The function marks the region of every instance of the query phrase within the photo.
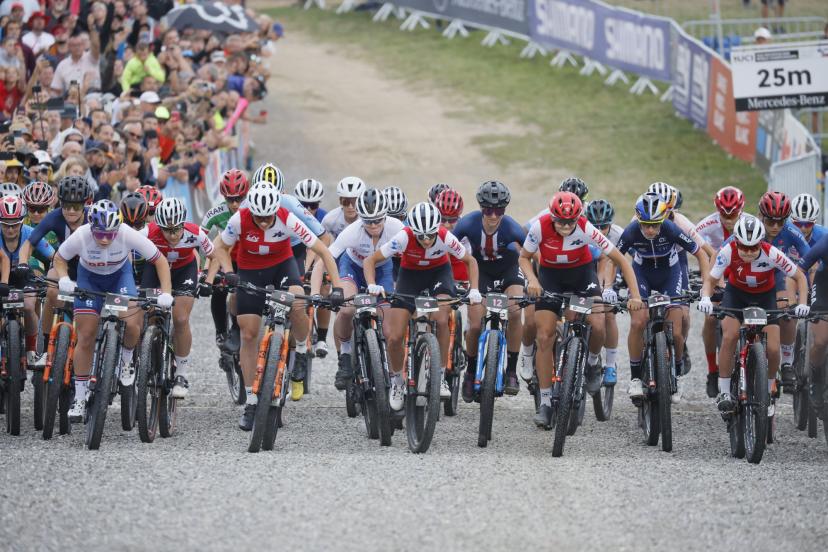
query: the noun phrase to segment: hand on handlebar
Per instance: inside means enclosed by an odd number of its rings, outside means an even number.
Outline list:
[[[328,297],[332,307],[337,308],[341,307],[344,302],[344,296],[342,288],[334,287]]]
[[[627,302],[627,310],[631,311],[635,311],[643,309],[645,307],[644,303],[640,297],[630,297]]]
[[[385,289],[380,285],[375,283],[373,284],[368,284],[367,288],[367,292],[372,295],[377,296],[381,295],[385,298]]]
[[[542,287],[537,279],[533,278],[529,283],[526,288],[526,292],[529,297],[535,298],[540,297],[543,292]]]
[[[610,287],[604,289],[602,293],[602,300],[604,303],[613,304],[617,303],[618,299],[617,292]]]
[[[237,286],[239,283],[239,279],[238,274],[234,273],[226,273],[224,276],[224,282],[229,286]]]
[[[468,295],[469,303],[473,305],[476,304],[480,304],[482,301],[482,297],[478,289],[474,288],[469,291]]]
[[[156,301],[157,305],[162,308],[170,308],[173,303],[173,296],[168,293],[162,293],[158,295]]]
[[[68,277],[70,276],[64,276],[59,279],[58,284],[59,291],[66,293],[74,293],[78,285]]]
[[[808,316],[810,312],[810,306],[806,304],[798,304],[794,309],[794,313],[796,317],[803,318]]]
[[[706,296],[702,296],[697,306],[698,310],[707,315],[711,315],[713,312],[713,305],[710,297]]]

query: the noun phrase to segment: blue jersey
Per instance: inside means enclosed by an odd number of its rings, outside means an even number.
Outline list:
[[[675,265],[679,261],[676,246],[694,255],[697,251],[698,246],[691,237],[684,233],[671,221],[665,220],[661,226],[659,234],[652,240],[645,238],[637,221],[629,224],[624,230],[618,242],[617,247],[622,254],[632,252],[634,263],[647,268],[664,268]]]
[[[297,217],[317,236],[321,236],[325,231],[319,220],[299,202],[296,197],[281,193],[280,198],[281,206],[291,212]],[[291,247],[298,245],[300,242],[299,238],[291,237]]]
[[[49,212],[44,218],[33,230],[27,238],[34,248],[50,231],[54,233],[58,242],[62,244],[69,236],[72,232],[65,219],[61,208],[57,208]],[[86,221],[87,212],[87,208],[84,208],[83,222],[81,224]]]
[[[781,251],[794,262],[805,256],[810,250],[810,246],[801,232],[790,221],[786,221],[782,229],[779,233],[770,243]]]
[[[24,241],[28,240],[34,229],[26,225],[22,225],[17,247],[13,252],[7,246],[5,239],[0,239],[0,243],[3,250],[9,258],[12,266],[18,265],[19,251]],[[42,239],[32,246],[34,246],[34,251],[44,259],[51,259],[55,252],[52,246],[48,243],[46,239]]]
[[[327,213],[327,211],[321,207],[319,207],[316,212],[315,214],[315,218],[321,223],[322,220]]]
[[[505,261],[507,263],[517,263],[518,255],[518,244],[522,244],[526,237],[526,232],[515,220],[508,216],[503,217],[499,226],[493,234],[486,234],[483,229],[482,212],[474,211],[462,217],[458,222],[452,232],[459,240],[470,245],[472,256],[479,262]]]
[[[819,271],[823,270],[825,261],[828,261],[828,229],[820,225],[815,225],[809,240],[810,250],[798,260],[798,264],[806,274],[815,263],[819,262]]]

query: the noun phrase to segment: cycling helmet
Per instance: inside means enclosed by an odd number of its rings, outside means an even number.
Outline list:
[[[312,178],[308,178],[298,182],[295,186],[294,194],[299,201],[303,203],[318,203],[323,199],[325,194],[323,185],[318,181]]]
[[[714,203],[718,211],[723,214],[729,216],[742,211],[745,204],[744,194],[737,188],[732,186],[728,186],[720,189],[716,194],[714,199]]]
[[[17,195],[7,195],[0,197],[0,222],[3,224],[16,224],[24,218],[26,214],[26,207],[21,197]]]
[[[233,168],[226,171],[223,175],[220,184],[220,192],[223,197],[242,197],[246,195],[249,189],[249,183],[245,173],[241,170]]]
[[[647,224],[657,224],[663,222],[667,216],[669,210],[666,203],[659,194],[649,192],[639,196],[635,206],[636,216],[639,222]]]
[[[156,187],[149,185],[145,185],[138,188],[137,190],[145,199],[148,205],[148,215],[153,216],[156,208],[163,199],[163,194]]]
[[[765,229],[763,224],[753,215],[743,215],[736,223],[734,227],[733,234],[738,242],[747,246],[754,246],[760,243],[765,236]]]
[[[122,221],[120,210],[112,201],[103,199],[95,203],[90,207],[88,215],[88,221],[93,231],[101,231],[110,232],[118,229]]]
[[[614,208],[607,200],[601,199],[597,199],[588,203],[585,212],[586,216],[590,223],[596,226],[605,226],[611,224],[614,218]]]
[[[263,182],[268,183],[275,187],[278,192],[282,192],[284,185],[284,179],[281,171],[278,167],[271,163],[265,163],[258,168],[254,173],[252,181],[253,185]]]
[[[149,210],[147,202],[143,195],[136,191],[125,193],[121,200],[120,210],[124,221],[131,226],[141,226],[145,221]]]
[[[760,199],[759,208],[760,213],[766,217],[777,219],[785,219],[791,214],[791,204],[787,196],[783,192],[769,191],[764,194]]]
[[[677,197],[677,190],[672,186],[663,182],[653,182],[648,188],[648,193],[657,193],[667,205],[668,209],[672,210],[675,206]]]
[[[554,219],[571,220],[579,218],[582,212],[583,207],[580,199],[575,193],[566,191],[559,191],[554,194],[549,204],[549,211]]]
[[[92,189],[84,176],[66,176],[59,181],[58,188],[58,197],[60,202],[73,203],[85,203],[91,200],[93,196]]]
[[[581,179],[577,177],[569,177],[562,181],[559,187],[559,191],[575,193],[582,202],[585,199],[589,191],[585,182]]]
[[[263,183],[253,185],[248,194],[247,198],[249,211],[255,216],[266,217],[273,215],[277,212],[280,206],[280,194],[274,186]]]
[[[386,196],[379,190],[374,188],[366,188],[357,199],[356,204],[356,208],[358,216],[363,219],[370,220],[380,219],[385,217],[388,209]]]
[[[364,182],[359,177],[348,176],[339,181],[337,185],[337,195],[341,198],[357,198],[366,187]]]
[[[49,206],[53,205],[55,197],[55,192],[52,186],[43,182],[37,181],[33,181],[23,189],[23,199],[26,205],[43,206]]]
[[[676,203],[674,209],[675,211],[680,210],[683,204],[683,198],[682,193],[680,189],[676,189]]]
[[[481,208],[505,208],[510,203],[511,195],[507,186],[499,181],[493,180],[482,183],[476,194],[476,199]]]
[[[818,202],[812,195],[805,193],[801,193],[794,198],[792,202],[792,218],[796,221],[814,223],[819,218],[820,212],[820,208]]]
[[[14,195],[18,196],[22,195],[22,190],[18,184],[11,182],[5,182],[0,185],[0,196]]]
[[[407,217],[407,226],[417,235],[432,235],[437,233],[441,221],[441,217],[439,211],[433,204],[426,202],[420,202],[413,206]]]
[[[450,186],[444,183],[437,183],[429,188],[428,193],[428,198],[431,203],[435,203],[437,198],[440,193],[451,188]]]
[[[463,199],[459,192],[453,189],[449,189],[443,191],[438,194],[434,202],[435,205],[438,209],[443,219],[456,219],[461,216],[463,209]]]
[[[405,217],[408,205],[408,201],[406,195],[400,188],[394,186],[390,186],[383,189],[383,193],[386,197],[388,201],[388,215],[396,217]]]
[[[155,211],[155,221],[158,226],[162,228],[173,228],[184,224],[187,217],[187,209],[181,200],[177,198],[165,198],[157,207]]]

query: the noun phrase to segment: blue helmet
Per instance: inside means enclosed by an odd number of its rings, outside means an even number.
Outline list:
[[[117,230],[120,226],[122,221],[122,217],[120,210],[116,204],[109,200],[100,200],[91,206],[88,213],[88,221],[92,230],[109,232]]]
[[[663,200],[661,196],[655,193],[646,193],[638,197],[635,207],[636,215],[639,222],[647,224],[658,224],[663,222],[669,214],[669,209],[667,203]]]

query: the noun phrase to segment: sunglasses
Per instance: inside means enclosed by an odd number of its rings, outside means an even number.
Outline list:
[[[28,208],[29,212],[39,214],[47,212],[50,208],[47,206],[29,206]]]
[[[577,224],[577,220],[575,219],[554,219],[554,222],[559,225],[565,227],[575,226]]]
[[[354,206],[356,202],[356,198],[340,198],[339,201],[340,205],[344,207],[350,206]]]
[[[754,252],[758,251],[761,247],[761,244],[757,244],[752,246],[748,246],[740,243],[737,243],[737,248],[742,251],[749,252]]]
[[[363,225],[370,226],[378,226],[382,224],[385,220],[384,216],[383,218],[375,219],[362,219]]]
[[[6,227],[13,227],[21,225],[23,221],[21,220],[12,221],[8,222],[4,221],[0,221],[0,225],[1,224]]]
[[[436,233],[426,234],[420,234],[416,233],[414,234],[416,238],[417,239],[421,241],[431,241],[435,239],[436,239],[437,234]]]
[[[320,202],[310,202],[308,203],[302,202],[303,207],[304,207],[309,210],[313,211],[318,209],[320,205]]]
[[[793,221],[793,224],[799,228],[808,229],[808,228],[812,228],[815,224],[815,222],[803,221]]]
[[[132,132],[127,133],[134,139],[137,140],[141,140],[143,139],[143,135],[141,134],[139,134]]]
[[[608,224],[596,225],[596,227],[600,230],[607,230],[607,229],[611,228],[612,224],[610,223],[606,223]]]
[[[783,226],[785,223],[786,219],[785,219],[765,217],[763,218],[764,222],[770,226]]]
[[[506,209],[504,208],[500,208],[486,207],[481,209],[484,216],[504,216]]]
[[[84,207],[84,203],[69,202],[61,203],[61,209],[69,211],[83,211]]]
[[[447,224],[454,224],[460,219],[457,217],[443,217],[443,222]]]
[[[732,219],[737,218],[741,215],[741,210],[739,209],[733,209],[733,210],[729,212],[720,209],[718,211],[721,217],[728,219]]]
[[[244,200],[244,196],[228,196],[224,198],[227,203],[240,203]]]
[[[184,230],[184,226],[183,224],[171,227],[161,227],[162,232],[166,234],[176,234]]]
[[[103,241],[106,240],[111,241],[115,239],[118,234],[118,230],[108,231],[104,231],[92,230],[93,238],[99,241]]]
[[[275,219],[275,215],[267,216],[263,217],[261,216],[253,215],[253,219],[255,223],[271,223]]]

